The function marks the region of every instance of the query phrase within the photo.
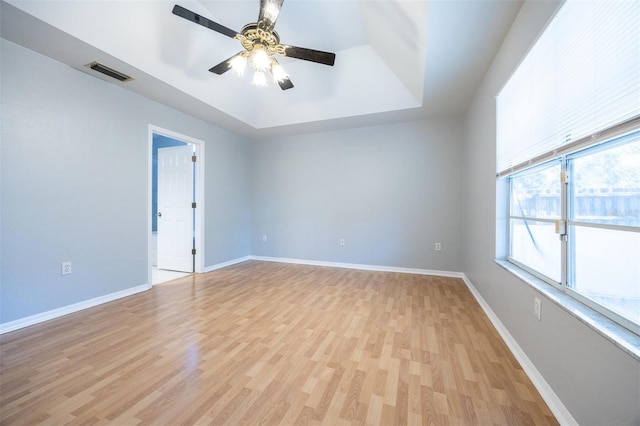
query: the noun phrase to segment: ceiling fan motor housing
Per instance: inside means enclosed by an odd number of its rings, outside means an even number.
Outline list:
[[[249,23],[243,27],[240,33],[236,34],[235,39],[237,39],[247,51],[252,51],[258,44],[262,48],[264,48],[269,55],[278,54],[285,55],[285,47],[279,44],[280,40],[279,36],[276,31],[269,31],[265,30],[257,23]]]

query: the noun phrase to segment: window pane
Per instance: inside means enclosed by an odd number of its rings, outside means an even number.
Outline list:
[[[511,221],[511,257],[517,261],[542,274],[556,282],[560,282],[561,265],[561,244],[558,236],[555,232],[555,225],[552,223],[513,219]]]
[[[633,321],[640,324],[640,233],[576,226],[570,226],[570,233],[572,237],[575,267],[574,272],[574,278],[570,284],[573,289],[592,300]]]
[[[588,155],[572,160],[573,173],[572,208],[572,220],[587,222],[591,222],[632,226],[640,226],[640,137],[636,137],[632,142]]]
[[[519,175],[511,178],[511,216],[515,216],[535,218],[540,218],[559,219],[561,212],[560,195],[561,197],[560,168],[560,163],[540,170]]]

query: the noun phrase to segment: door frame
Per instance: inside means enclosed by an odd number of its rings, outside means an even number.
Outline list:
[[[197,206],[195,212],[195,229],[194,234],[196,251],[194,265],[194,273],[202,273],[204,269],[204,214],[205,204],[204,200],[205,188],[205,182],[204,175],[205,167],[204,163],[205,155],[205,142],[201,140],[157,126],[149,124],[148,129],[148,151],[147,155],[148,159],[147,172],[147,220],[148,240],[147,255],[147,277],[148,287],[152,288],[152,255],[153,245],[152,222],[152,182],[153,160],[153,135],[155,134],[163,136],[193,145],[197,159],[195,166],[195,194]]]

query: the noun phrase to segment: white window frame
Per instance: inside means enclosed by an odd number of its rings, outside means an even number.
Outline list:
[[[584,296],[572,288],[571,278],[575,264],[575,258],[571,255],[572,245],[576,243],[568,231],[570,225],[629,232],[640,233],[640,227],[624,225],[606,224],[569,220],[569,213],[571,198],[569,185],[571,185],[574,178],[569,164],[574,159],[590,155],[598,151],[603,151],[623,144],[631,139],[640,138],[640,128],[635,130],[592,145],[578,144],[578,148],[574,152],[565,153],[551,160],[507,176],[509,183],[508,200],[506,204],[507,214],[507,241],[508,249],[506,260],[524,271],[597,312],[637,335],[640,336],[640,325],[631,320]],[[566,224],[567,232],[566,236],[561,239],[561,281],[557,282],[549,277],[523,264],[510,256],[512,243],[511,226],[512,219],[554,222],[554,219],[515,216],[511,215],[511,179],[536,170],[551,167],[560,160],[562,173],[568,174],[569,178],[567,183],[562,183],[561,190],[561,220]]]
[[[572,272],[575,268],[575,259],[572,253],[575,240],[569,236],[563,247],[563,252],[566,259],[568,269],[566,272],[563,284],[563,288],[566,293],[592,309],[609,318],[638,335],[640,335],[640,325],[636,323],[579,293],[571,287]],[[564,168],[568,173],[572,174],[570,163],[572,160],[590,155],[610,149],[623,144],[631,139],[640,138],[640,130],[625,135],[616,137],[604,143],[585,148],[565,156],[564,164]],[[640,226],[633,226],[613,224],[608,224],[571,220],[568,210],[564,218],[568,229],[572,226],[576,226],[617,231],[640,233]],[[569,186],[574,182],[570,181],[566,189],[566,207],[570,208],[571,195]]]
[[[553,224],[557,220],[546,218],[540,218],[528,216],[518,216],[512,215],[511,209],[512,203],[511,197],[512,191],[511,184],[511,179],[516,178],[531,173],[558,165],[559,159],[556,158],[520,171],[509,176],[509,194],[507,206],[508,212],[508,226],[507,233],[508,243],[507,260],[530,274],[562,291],[562,283],[557,281],[538,271],[533,268],[526,265],[511,256],[513,240],[511,233],[512,227],[511,220],[523,220],[536,221]],[[565,194],[561,194],[561,206],[563,206],[562,200]],[[561,211],[561,218],[564,216]],[[563,276],[561,269],[561,277]],[[561,187],[562,191],[565,188]]]

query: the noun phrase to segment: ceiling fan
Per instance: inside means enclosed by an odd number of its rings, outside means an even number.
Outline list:
[[[231,69],[242,76],[247,63],[250,63],[254,70],[253,84],[265,86],[266,82],[265,72],[269,71],[283,91],[294,87],[289,77],[275,58],[275,54],[333,66],[335,61],[335,54],[327,52],[280,44],[280,38],[274,27],[284,0],[260,0],[260,8],[257,22],[246,24],[239,33],[233,30],[177,5],[173,9],[173,14],[237,40],[241,43],[244,50],[209,69],[210,72],[221,75]]]

